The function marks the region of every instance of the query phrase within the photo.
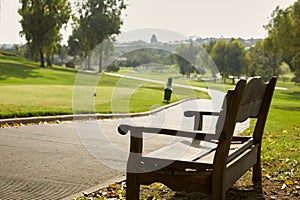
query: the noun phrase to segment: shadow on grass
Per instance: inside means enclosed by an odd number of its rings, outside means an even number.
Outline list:
[[[273,108],[277,109],[284,110],[292,112],[300,112],[300,105],[298,106],[289,106],[285,105],[285,106],[274,105]]]
[[[299,112],[300,110],[300,104],[298,103],[300,100],[300,92],[298,91],[286,91],[288,92],[283,92],[277,96],[277,101],[276,103],[272,105],[272,107],[277,109],[284,110],[292,112]]]
[[[5,62],[1,62],[0,65],[0,80],[5,80],[11,77],[20,78],[24,79],[27,78],[34,78],[39,77],[38,72],[34,71],[36,68],[31,66],[31,65],[23,63],[22,64]]]
[[[300,92],[298,91],[292,91],[294,92],[290,92],[286,93],[286,96],[289,98],[287,99],[296,100],[300,100]]]
[[[285,100],[290,100],[294,101],[296,100],[300,100],[300,92],[298,91],[289,91],[282,93],[282,94],[281,98]]]

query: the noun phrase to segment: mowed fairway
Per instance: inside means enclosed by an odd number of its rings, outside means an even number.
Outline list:
[[[163,105],[164,85],[156,84],[133,80],[125,80],[119,81],[119,78],[110,76],[90,73],[84,73],[84,80],[79,80],[75,78],[78,77],[77,70],[68,68],[55,66],[51,68],[40,68],[38,63],[17,57],[0,55],[0,85],[1,89],[0,96],[0,118],[22,117],[51,115],[81,113],[85,113],[138,112],[147,111]],[[82,98],[93,101],[93,107],[85,107],[73,109],[73,98],[74,86],[85,85],[85,80],[90,80],[92,79],[97,81],[95,86],[87,84],[90,90],[88,96],[82,93]],[[193,97],[204,98],[209,98],[207,94],[199,91],[195,92],[185,89],[179,88],[175,88],[170,102],[174,102],[181,99]],[[94,92],[98,95],[93,96]],[[83,100],[82,104],[86,104]]]

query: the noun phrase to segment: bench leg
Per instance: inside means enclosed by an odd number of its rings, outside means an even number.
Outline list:
[[[262,176],[261,161],[261,150],[259,147],[257,154],[257,161],[255,165],[253,167],[253,171],[252,180],[254,184],[261,184],[262,180]]]
[[[254,165],[253,168],[253,173],[252,180],[254,184],[260,184],[262,181],[262,176],[261,167],[260,163],[258,163]]]
[[[216,177],[218,178],[213,178],[212,184],[211,195],[211,199],[214,200],[225,200],[225,196],[226,190],[224,188],[224,183],[222,179],[224,178]]]
[[[260,155],[260,151],[259,149],[257,160],[257,162],[253,167],[252,181],[256,190],[261,193],[262,193],[262,173],[261,162]]]
[[[138,181],[138,173],[127,173],[126,188],[126,199],[131,200],[139,200],[140,186],[139,182]]]
[[[225,200],[226,192],[225,190],[219,190],[219,192],[213,192],[211,195],[211,200]]]

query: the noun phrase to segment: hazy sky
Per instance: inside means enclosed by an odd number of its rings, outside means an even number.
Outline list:
[[[271,13],[277,5],[284,8],[292,4],[297,0],[183,0],[128,0],[129,6],[124,15],[124,24],[121,31],[129,31],[142,28],[152,28],[167,29],[189,36],[196,35],[202,37],[225,37],[262,38],[267,36],[266,32],[263,28],[263,25],[267,24]],[[19,0],[0,0],[1,7],[0,16],[0,43],[18,43],[24,41],[18,36],[21,29],[19,22],[20,18],[17,13],[18,5]]]

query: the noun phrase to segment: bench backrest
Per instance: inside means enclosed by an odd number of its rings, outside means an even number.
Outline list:
[[[253,137],[255,142],[261,143],[262,136],[271,101],[277,78],[275,77],[272,78],[269,83],[264,83],[260,77],[255,77],[248,80],[240,80],[237,84],[234,90],[229,90],[225,97],[222,111],[218,120],[216,127],[216,133],[220,134],[219,143],[215,156],[214,160],[220,163],[226,163],[227,158],[231,141],[233,134],[235,128],[236,122],[242,122],[250,118],[257,118],[255,129],[253,135]]]

